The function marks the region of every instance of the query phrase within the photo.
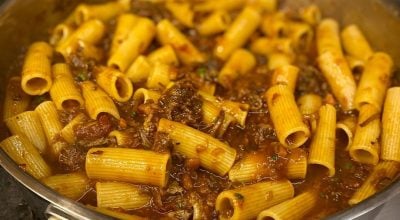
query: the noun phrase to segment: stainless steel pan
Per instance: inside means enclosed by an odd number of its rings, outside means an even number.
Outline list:
[[[9,0],[0,7],[0,110],[4,97],[4,89],[9,75],[17,73],[17,69],[12,67],[9,72],[10,66],[16,67],[20,60],[18,56],[23,48],[33,41],[39,39],[45,39],[49,27],[53,26],[69,13],[76,4],[83,1],[73,0]],[[391,54],[397,65],[400,60],[400,1],[392,0],[287,0],[282,3],[287,7],[296,8],[313,2],[320,6],[325,16],[332,17],[340,21],[343,25],[353,23],[358,23],[375,49],[385,51]],[[63,197],[57,194],[32,177],[23,172],[4,152],[0,150],[0,165],[17,180],[36,194],[49,202],[47,213],[66,219],[110,219],[110,218],[87,209],[83,205]],[[400,194],[400,180],[397,180],[394,184],[363,202],[349,209],[330,217],[330,219],[353,219],[362,216]],[[5,132],[0,132],[0,140],[6,137]],[[4,130],[1,126],[0,124],[0,131]]]

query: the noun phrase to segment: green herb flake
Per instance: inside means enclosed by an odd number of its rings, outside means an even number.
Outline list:
[[[76,77],[76,80],[79,81],[84,81],[88,80],[88,77],[87,73],[82,71],[83,72],[79,72]]]
[[[236,199],[241,201],[244,200],[244,196],[242,194],[238,193],[234,193],[234,195]]]
[[[204,78],[207,72],[207,68],[205,67],[201,67],[197,68],[196,72],[200,77]]]
[[[271,160],[273,161],[277,161],[279,159],[279,155],[277,154],[275,154],[271,156]]]
[[[132,118],[136,117],[137,115],[138,114],[134,111],[132,111],[130,115]]]

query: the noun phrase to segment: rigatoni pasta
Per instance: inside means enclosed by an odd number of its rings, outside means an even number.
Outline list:
[[[338,21],[331,18],[322,19],[318,5],[286,9],[286,2],[274,0],[222,0],[176,1],[109,0],[96,4],[81,3],[65,18],[47,31],[50,35],[49,43],[39,40],[22,49],[19,57],[26,58],[4,72],[21,74],[14,78],[4,75],[4,81],[10,80],[6,92],[2,134],[14,135],[0,142],[1,147],[22,169],[62,195],[83,203],[90,208],[119,219],[256,219],[319,219],[356,204],[390,184],[399,174],[400,140],[395,134],[400,132],[398,117],[398,81],[393,76],[394,64],[389,54],[375,49],[356,25],[340,28]]]

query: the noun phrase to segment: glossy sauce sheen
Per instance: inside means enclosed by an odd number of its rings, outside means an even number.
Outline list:
[[[216,41],[215,37],[202,37],[192,30],[183,28],[178,22],[178,25],[194,44],[211,58],[203,65],[179,67],[175,86],[164,92],[158,102],[139,104],[132,100],[124,103],[116,103],[122,119],[118,120],[109,115],[100,115],[97,120],[90,120],[74,129],[78,140],[76,144],[63,149],[59,161],[49,161],[57,173],[64,173],[83,170],[86,152],[93,147],[116,146],[115,139],[107,137],[112,130],[128,130],[131,134],[131,139],[125,147],[151,150],[159,152],[173,152],[173,146],[167,135],[157,132],[157,124],[160,118],[164,118],[183,123],[207,133],[214,134],[216,128],[203,122],[201,109],[202,101],[197,92],[201,85],[208,82],[214,82],[223,63],[211,55]],[[223,99],[246,103],[250,105],[245,127],[231,124],[221,139],[238,151],[236,162],[245,157],[250,157],[258,163],[260,167],[256,182],[264,180],[278,180],[286,177],[288,156],[297,154],[286,149],[278,141],[263,96],[269,86],[272,73],[266,66],[266,61],[264,57],[257,55],[257,66],[250,74],[243,76],[233,83],[232,89],[228,90],[218,86],[215,96]],[[232,183],[227,176],[218,176],[201,168],[199,160],[185,158],[181,155],[173,153],[168,185],[162,189],[150,186],[142,186],[153,198],[148,206],[135,210],[118,210],[156,219],[163,217],[170,217],[184,219],[191,216],[194,203],[199,204],[203,214],[202,219],[218,219],[218,213],[214,210],[216,198],[221,191],[243,186],[241,183]],[[329,178],[324,171],[314,167],[309,167],[306,179],[293,182],[296,195],[307,189],[314,188],[319,194],[317,205],[304,219],[319,219],[349,207],[348,200],[369,174],[372,167],[351,161],[339,137],[336,147],[336,176]],[[324,97],[331,92],[314,64],[315,49],[309,53],[301,55],[306,58],[294,64],[300,68],[296,89],[296,97],[308,92],[314,92]],[[97,63],[92,60],[86,60],[78,54],[74,54],[69,64],[72,68],[77,84],[84,78],[93,80],[92,73],[96,66],[105,64],[106,60]],[[163,6],[144,2],[136,2],[131,12],[140,15],[150,17],[156,22],[164,18],[173,19]],[[85,204],[96,205],[96,197],[93,180],[92,188],[79,201]],[[80,112],[86,113],[84,109],[76,109],[71,112],[60,112],[61,121],[65,125]],[[115,19],[108,24],[109,33],[101,44],[104,51],[108,51],[115,23]],[[40,103],[51,98],[47,95],[34,97],[30,108],[33,109]],[[149,51],[160,46],[154,40]],[[308,152],[309,141],[301,148]],[[135,89],[143,87],[141,83],[133,85]],[[253,38],[262,34],[257,31]],[[346,113],[339,113],[339,119]],[[145,119],[148,123],[144,124]]]

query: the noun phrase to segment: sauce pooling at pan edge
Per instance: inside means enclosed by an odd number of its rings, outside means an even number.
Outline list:
[[[393,77],[394,64],[390,56],[371,47],[361,28],[354,24],[343,26],[331,18],[322,18],[318,6],[311,5],[295,10],[279,6],[278,0],[158,1],[119,0],[95,4],[81,3],[61,22],[52,29],[49,39],[32,43],[25,53],[19,74],[9,79],[4,102],[3,120],[8,128],[9,137],[0,142],[0,146],[22,169],[62,195],[85,204],[88,208],[121,219],[321,219],[359,203],[395,181],[400,167],[400,138],[397,134],[400,130],[400,89]]]

